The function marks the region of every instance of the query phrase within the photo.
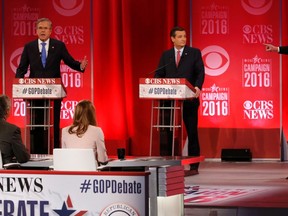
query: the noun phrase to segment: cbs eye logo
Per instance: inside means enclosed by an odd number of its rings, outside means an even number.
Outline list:
[[[243,106],[245,110],[249,110],[252,109],[253,105],[253,103],[252,102],[247,100],[247,102],[246,100],[243,104]]]
[[[246,34],[251,34],[253,31],[252,26],[248,25],[244,25],[246,26],[243,26],[243,32]]]
[[[152,83],[151,82],[149,78],[147,78],[146,80],[145,78],[145,83],[148,84]]]
[[[255,15],[261,15],[266,13],[272,6],[272,1],[274,0],[241,0],[241,4],[244,10],[250,14]]]
[[[226,50],[221,47],[216,45],[212,45],[205,48],[202,51],[203,60],[205,65],[205,72],[207,75],[214,76],[218,76],[222,74],[226,71],[229,66],[230,62],[230,58]]]
[[[56,11],[60,14],[64,16],[73,16],[79,13],[82,9],[84,5],[84,0],[71,0],[67,1],[57,0],[53,0],[53,6]]]
[[[24,48],[22,47],[21,47],[17,49],[13,51],[13,52],[10,57],[9,62],[10,67],[12,71],[12,72],[16,74],[16,71],[20,62],[21,56]],[[30,67],[29,67],[26,74],[25,73],[25,77],[29,77],[30,71]]]

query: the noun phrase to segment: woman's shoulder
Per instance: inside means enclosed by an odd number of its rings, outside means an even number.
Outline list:
[[[63,127],[62,130],[68,130],[69,128],[70,126],[71,128],[70,124],[69,126]]]
[[[87,132],[88,131],[92,133],[99,134],[103,134],[103,132],[101,128],[97,126],[89,125],[88,128]]]
[[[102,129],[101,128],[97,126],[89,125],[88,128],[88,130],[99,131],[103,132],[102,131]]]
[[[71,126],[72,125],[67,126],[62,128],[62,133],[63,133],[67,132],[68,134],[68,131]]]

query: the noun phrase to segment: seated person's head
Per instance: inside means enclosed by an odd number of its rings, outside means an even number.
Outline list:
[[[76,105],[75,110],[74,116],[73,118],[74,124],[76,123],[84,124],[84,125],[88,124],[96,126],[95,110],[94,106],[91,101],[87,100],[82,100]]]
[[[11,104],[9,97],[5,95],[0,95],[0,119],[6,119],[8,117],[10,109],[10,102]]]

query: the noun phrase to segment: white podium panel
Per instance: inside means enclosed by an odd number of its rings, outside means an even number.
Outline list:
[[[12,90],[13,98],[30,99],[53,99],[62,98],[66,96],[66,92],[63,86],[60,78],[18,78],[20,79],[15,79],[13,83],[13,88]]]
[[[196,90],[186,79],[182,78],[140,78],[139,83],[139,97],[143,99],[152,99],[151,117],[150,138],[150,156],[152,156],[153,129],[153,128],[157,128],[158,133],[160,128],[167,128],[173,131],[172,138],[172,156],[174,156],[175,146],[176,129],[180,128],[180,133],[181,141],[183,136],[182,127],[182,102],[183,100],[195,98],[195,94]],[[160,121],[160,115],[165,116],[166,111],[170,111],[171,120],[168,125],[163,122],[163,117]],[[171,106],[161,106],[159,100],[172,100]],[[156,114],[156,122],[154,122],[154,111]],[[154,100],[157,100],[157,103],[154,103]]]
[[[40,129],[43,130],[43,135],[45,144],[43,145],[46,146],[47,141],[48,154],[50,154],[51,146],[55,145],[54,144],[54,137],[53,133],[54,123],[53,119],[54,115],[54,106],[53,102],[57,99],[60,99],[66,97],[66,92],[61,80],[61,78],[16,78],[13,80],[12,91],[12,95],[13,99],[24,99],[26,107],[25,120],[25,143],[30,151],[33,150],[33,151],[29,153],[44,153],[42,152],[34,152],[34,147],[37,146],[37,142],[39,142],[39,136],[38,139],[35,138],[39,132]],[[41,102],[39,106],[39,101]]]
[[[141,98],[154,99],[186,99],[195,97],[195,89],[186,79],[180,78],[140,78],[139,85],[139,97]]]

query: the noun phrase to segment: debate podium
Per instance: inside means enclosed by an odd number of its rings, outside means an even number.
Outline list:
[[[183,147],[182,140],[183,142],[183,124],[182,120],[183,104],[183,100],[191,99],[195,97],[195,89],[186,79],[182,78],[140,78],[139,83],[139,97],[143,99],[152,99],[151,113],[150,138],[150,151],[149,153],[152,157],[153,137],[153,132],[156,128],[158,132],[162,129],[169,129],[172,133],[172,149],[171,156],[174,156],[175,152],[175,146],[176,130],[179,129],[181,147]],[[165,121],[165,116],[168,110],[169,122]],[[165,105],[165,101],[171,101],[170,105]],[[160,102],[164,101],[164,105]]]
[[[32,154],[52,154],[52,150],[54,146],[54,138],[53,129],[54,125],[53,118],[54,113],[53,110],[53,103],[55,99],[61,99],[66,97],[66,92],[61,80],[61,78],[16,78],[13,80],[12,93],[12,97],[15,99],[23,99],[25,102],[25,137],[24,142],[26,146]],[[38,152],[37,145],[41,145],[45,146],[44,152]]]

